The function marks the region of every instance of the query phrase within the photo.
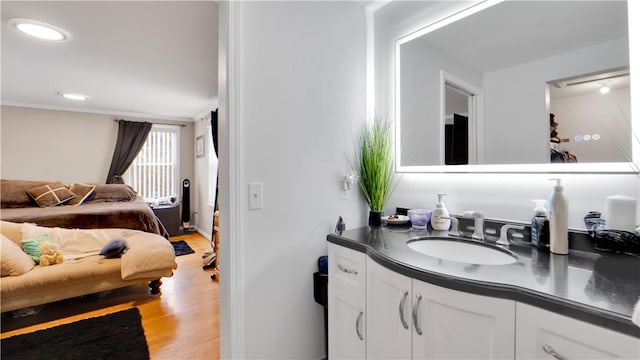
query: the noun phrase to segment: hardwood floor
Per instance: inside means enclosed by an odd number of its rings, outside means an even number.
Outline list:
[[[116,290],[103,294],[67,300],[45,305],[39,314],[16,318],[10,313],[2,314],[0,339],[72,322],[86,318],[99,316],[135,307],[140,310],[144,330],[152,359],[219,359],[219,327],[218,282],[210,279],[213,270],[202,271],[201,253],[211,247],[209,240],[196,233],[174,237],[172,241],[180,239],[185,240],[196,253],[177,257],[178,267],[173,277],[163,279],[160,296],[149,295],[148,286],[134,286]]]

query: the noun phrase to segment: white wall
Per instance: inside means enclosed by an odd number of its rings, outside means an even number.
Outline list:
[[[40,180],[61,181],[65,183],[86,182],[105,183],[117,139],[118,125],[114,120],[124,118],[120,116],[6,106],[2,106],[0,116],[0,146],[1,177],[7,179]],[[193,178],[193,124],[189,123],[180,128],[180,178]],[[157,119],[150,119],[123,117],[127,120],[148,121],[160,123],[176,123]]]
[[[350,200],[340,200],[338,179],[348,171],[347,156],[357,128],[365,118],[366,35],[364,9],[355,2],[340,2],[233,2],[221,7],[221,15],[229,17],[229,33],[219,32],[229,43],[221,42],[221,48],[229,58],[220,71],[229,76],[228,82],[221,75],[220,118],[223,138],[229,132],[229,139],[221,141],[221,245],[222,263],[220,305],[223,312],[221,333],[230,332],[232,338],[221,337],[221,355],[237,358],[320,359],[324,354],[323,309],[313,301],[312,273],[317,270],[317,257],[327,254],[326,235],[332,231],[339,215],[343,216],[349,228],[364,224],[366,208],[357,193],[352,191]],[[248,185],[252,182],[262,183],[264,188],[264,209],[248,210]]]
[[[558,175],[547,174],[431,174],[399,174],[397,187],[391,197],[387,210],[391,212],[396,205],[423,206],[431,209],[436,201],[436,192],[446,192],[450,195],[445,201],[452,213],[457,214],[466,210],[480,210],[488,217],[518,221],[529,221],[533,207],[530,199],[549,197],[552,185],[547,179]],[[376,93],[376,112],[386,114],[393,113],[393,61],[394,41],[399,38],[459,9],[464,4],[455,2],[435,2],[429,5],[424,2],[417,4],[391,2],[376,13],[375,33]],[[631,196],[640,199],[638,175],[625,175],[563,174],[566,194],[570,203],[570,228],[584,229],[582,218],[589,210],[603,210],[606,196],[616,194]],[[402,11],[411,15],[404,21],[394,21]],[[427,11],[406,11],[411,6],[427,7]],[[632,100],[640,101],[632,90]]]
[[[195,157],[194,170],[195,193],[193,194],[194,200],[194,209],[198,210],[197,219],[197,223],[193,223],[198,227],[200,234],[212,240],[213,218],[214,211],[212,205],[209,201],[210,195],[210,191],[215,191],[216,173],[217,168],[210,168],[210,162],[212,155],[208,150],[211,141],[210,114],[196,120],[194,124],[194,143],[199,136],[204,136],[205,146],[205,156],[200,158]],[[217,160],[214,155],[214,162],[217,167]]]

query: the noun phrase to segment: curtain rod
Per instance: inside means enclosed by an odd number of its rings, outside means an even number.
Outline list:
[[[186,127],[187,125],[182,123],[178,124],[172,123],[164,123],[150,122],[151,124],[166,125],[178,126],[182,127]],[[121,120],[125,120],[123,119],[116,119],[112,120],[115,122],[119,122]],[[134,122],[136,121],[126,120],[124,121],[129,121]],[[140,122],[144,122],[142,121],[137,121]]]

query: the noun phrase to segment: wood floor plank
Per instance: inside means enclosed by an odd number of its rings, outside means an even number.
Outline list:
[[[201,254],[211,247],[210,241],[197,233],[175,236],[171,241],[184,240],[194,249],[195,253],[177,257],[178,267],[173,277],[163,279],[162,294],[158,296],[150,295],[146,286],[133,286],[98,295],[66,300],[46,305],[38,314],[14,319],[11,313],[2,313],[0,339],[19,334],[27,333],[84,319],[136,307],[140,310],[144,330],[152,359],[166,360],[189,359],[219,359],[219,325],[218,282],[210,279],[213,270],[203,271]]]

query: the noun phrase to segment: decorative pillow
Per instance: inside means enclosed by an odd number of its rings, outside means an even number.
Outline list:
[[[124,184],[95,184],[95,189],[93,193],[86,199],[86,202],[107,202],[128,201],[133,200],[137,198],[137,192],[128,185]]]
[[[127,241],[122,238],[115,238],[107,243],[101,250],[99,254],[104,256],[107,258],[114,258],[119,257],[127,251],[128,249]]]
[[[76,196],[68,201],[67,205],[77,206],[83,203],[95,190],[96,186],[92,184],[76,183],[70,187],[70,191],[76,195]]]
[[[42,242],[50,242],[51,240],[48,235],[43,235],[41,236],[21,241],[21,246],[24,251],[29,255],[35,264],[37,264],[40,262],[41,250],[39,244]]]
[[[68,189],[65,185],[60,182],[55,182],[29,189],[27,192],[36,203],[41,207],[49,207],[61,204],[75,197],[76,195]]]
[[[0,234],[1,247],[0,254],[1,276],[19,276],[31,270],[35,265],[35,264],[31,257],[27,254],[15,243],[4,235]]]

